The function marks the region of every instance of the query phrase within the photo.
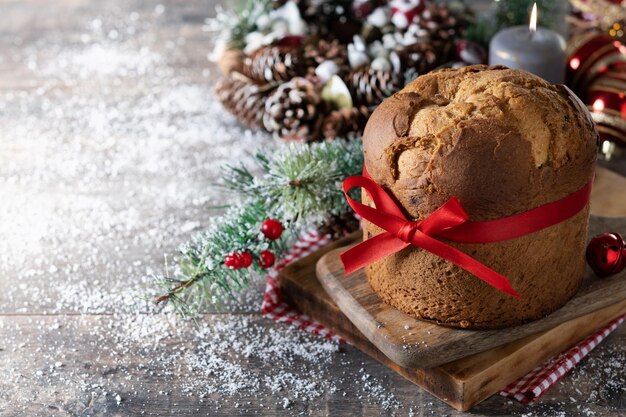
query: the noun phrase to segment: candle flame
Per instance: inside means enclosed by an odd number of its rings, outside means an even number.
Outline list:
[[[529,30],[534,33],[537,29],[537,20],[538,16],[537,7],[536,1],[533,5],[532,11],[531,13],[529,26]]]

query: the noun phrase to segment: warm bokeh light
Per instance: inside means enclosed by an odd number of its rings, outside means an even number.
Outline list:
[[[579,58],[577,57],[575,57],[570,60],[570,66],[573,70],[577,70],[579,67],[581,62]]]
[[[605,104],[603,100],[599,98],[595,100],[592,106],[594,112],[602,112],[605,108]]]

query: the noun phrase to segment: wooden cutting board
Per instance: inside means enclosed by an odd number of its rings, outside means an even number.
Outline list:
[[[626,312],[626,302],[618,303],[559,325],[555,327],[498,347],[491,349],[442,365],[427,369],[412,369],[400,366],[391,360],[366,338],[343,313],[322,287],[315,275],[315,265],[323,255],[333,250],[356,242],[359,236],[355,234],[331,244],[317,252],[283,269],[279,278],[282,293],[286,301],[294,305],[301,311],[345,338],[356,347],[422,388],[426,390],[458,410],[464,411],[481,401],[489,397],[549,358],[573,345],[615,317]],[[594,227],[590,232],[591,234],[609,230],[615,219],[596,217],[594,221]]]
[[[363,270],[358,271],[347,276],[343,276],[343,268],[339,256],[347,247],[332,250],[322,257],[317,264],[317,276],[323,287],[342,311],[367,339],[395,363],[407,368],[430,368],[499,346],[539,332],[553,328],[565,322],[626,300],[626,271],[604,279],[596,278],[589,268],[581,289],[577,293],[567,304],[555,312],[544,318],[524,325],[495,330],[472,330],[454,329],[419,320],[394,308],[383,302],[371,288]],[[622,218],[605,219],[602,223],[609,226],[603,229],[597,226],[598,218],[592,216],[590,223],[590,230],[611,230],[626,232],[626,219]]]

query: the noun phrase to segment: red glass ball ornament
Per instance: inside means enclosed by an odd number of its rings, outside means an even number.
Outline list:
[[[241,267],[242,267],[242,259],[241,254],[240,254],[236,252],[231,252],[224,257],[224,264],[227,268],[232,269],[237,269]]]
[[[600,277],[607,277],[615,274],[623,270],[626,265],[626,245],[622,236],[618,233],[603,233],[593,238],[587,247],[586,254],[586,258],[588,263],[596,275]]]
[[[278,220],[269,218],[264,221],[261,226],[261,231],[266,238],[270,240],[275,240],[279,238],[282,234],[283,230],[283,226]]]
[[[241,266],[245,268],[247,268],[251,266],[253,261],[253,259],[252,255],[248,252],[242,252],[240,255]]]
[[[265,269],[270,268],[275,262],[275,255],[270,251],[265,250],[260,253],[258,259],[258,265]]]
[[[483,64],[487,62],[487,53],[483,47],[478,44],[471,41],[465,40],[458,40],[455,44],[456,59],[468,65]]]

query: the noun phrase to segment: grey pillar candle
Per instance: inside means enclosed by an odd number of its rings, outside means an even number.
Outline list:
[[[532,26],[536,27],[536,20],[531,19],[531,27],[523,26],[517,26],[501,30],[493,37],[490,43],[489,60],[489,65],[504,65],[511,68],[525,70],[541,77],[553,84],[563,84],[565,75],[565,54],[566,42],[562,36],[551,30],[539,27],[534,31]]]

